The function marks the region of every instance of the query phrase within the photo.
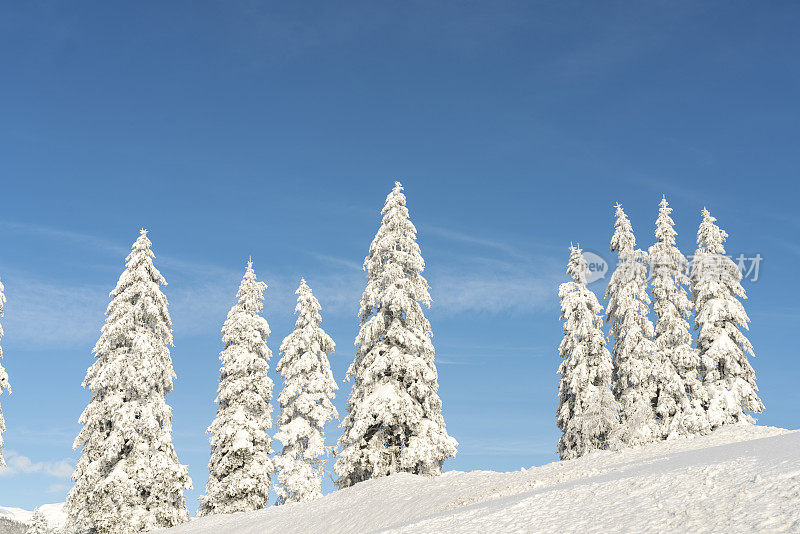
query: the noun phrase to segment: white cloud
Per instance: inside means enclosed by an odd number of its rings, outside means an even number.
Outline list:
[[[95,236],[67,230],[26,223],[18,223],[7,221],[0,221],[0,226],[7,230],[14,231],[31,235],[36,235],[51,239],[60,240],[68,240],[92,248],[101,249],[107,252],[125,256],[129,251],[129,249],[109,240]]]
[[[60,445],[65,445],[71,448],[77,431],[78,426],[63,427],[59,428],[55,427],[33,427],[14,425],[14,442],[23,444],[47,442],[51,445],[57,444]]]
[[[425,225],[424,231],[442,238],[435,248],[429,247],[429,270],[426,274],[431,282],[434,313],[449,315],[476,313],[532,312],[554,306],[554,291],[564,272],[561,263],[545,255],[533,256],[502,240],[465,234],[437,226]],[[65,284],[59,281],[39,278],[26,272],[10,270],[3,274],[8,300],[4,322],[7,343],[28,348],[85,348],[88,354],[98,337],[113,285]],[[169,300],[176,336],[191,336],[219,330],[235,297],[244,266],[243,259],[239,270],[157,254],[155,262],[170,283],[165,292]],[[327,314],[355,316],[366,279],[359,263],[350,259],[308,252],[317,262],[303,274],[314,290]],[[265,295],[266,314],[290,314],[294,308],[296,288],[301,274],[279,274],[262,270],[256,261],[256,273],[270,286]],[[0,221],[2,226],[52,239],[68,239],[123,257],[128,249],[105,239],[79,233],[29,225],[14,224]]]
[[[344,267],[348,269],[355,270],[361,272],[363,267],[361,263],[347,259],[330,255],[312,252],[308,252],[309,255],[327,264]]]
[[[506,244],[499,244],[496,250],[508,250],[506,256],[487,256],[480,254],[444,254],[440,257],[433,257],[427,264],[434,267],[429,278],[434,309],[448,315],[462,313],[486,313],[493,314],[511,312],[530,313],[555,306],[555,294],[558,283],[563,280],[563,268],[558,260],[547,255],[531,257]]]
[[[4,327],[6,343],[20,345],[30,348],[72,347],[83,344],[90,350],[97,338],[102,325],[110,288],[90,285],[60,285],[53,281],[40,280],[18,272],[10,272],[4,279],[8,301],[5,307]]]
[[[9,450],[5,452],[5,459],[8,467],[0,468],[0,477],[8,477],[23,474],[43,474],[58,478],[70,478],[74,470],[74,466],[70,460],[66,460],[38,462],[33,462],[29,457],[17,454],[15,451]]]
[[[523,272],[494,272],[486,271],[456,272],[435,276],[430,282],[432,287],[433,307],[447,315],[457,314],[466,312],[495,314],[505,312],[533,312],[553,306],[553,297],[558,279],[554,276],[545,276]]]
[[[474,362],[471,362],[463,360],[445,358],[441,358],[437,356],[436,359],[436,365],[474,365]]]
[[[215,273],[207,272],[182,273],[187,277],[179,280],[173,272],[173,283],[165,290],[170,301],[170,310],[176,335],[189,336],[213,331],[218,333],[229,310],[236,300],[236,294],[244,268],[239,272]],[[355,315],[363,285],[363,274],[356,271],[346,273],[327,273],[317,276],[304,276],[323,307],[323,314],[340,314]],[[277,274],[260,270],[255,264],[257,277],[268,284],[264,301],[264,314],[268,319],[276,314],[293,315],[296,301],[295,291],[300,281],[300,275]]]
[[[481,247],[493,249],[513,257],[527,257],[520,253],[516,248],[509,244],[497,240],[484,238],[433,225],[425,225],[424,230],[426,235],[431,234],[450,240],[475,245]]]
[[[553,257],[553,246],[537,245],[536,255],[502,239],[490,236],[478,236],[433,225],[425,225],[420,231],[443,239],[443,243],[438,243],[436,248],[428,245],[428,279],[430,284],[434,310],[449,315],[467,312],[495,314],[509,312],[529,313],[554,306],[554,295],[558,284],[563,278],[563,262]]]

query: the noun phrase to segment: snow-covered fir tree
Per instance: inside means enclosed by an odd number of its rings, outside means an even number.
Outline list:
[[[197,515],[250,511],[264,508],[268,501],[271,476],[274,471],[271,440],[266,430],[272,427],[271,406],[273,383],[268,375],[269,363],[272,354],[266,343],[270,330],[266,319],[261,316],[263,308],[263,292],[268,286],[257,279],[249,260],[237,294],[237,301],[230,310],[222,328],[224,349],[220,352],[221,367],[216,401],[218,405],[216,417],[207,430],[210,435],[211,455],[208,466],[209,476],[204,495],[200,497],[201,504]]]
[[[26,534],[54,534],[55,529],[51,528],[45,516],[42,512],[40,508],[36,508],[33,513],[30,524],[26,531]]]
[[[167,283],[152,262],[151,242],[143,229],[126,260],[126,267],[113,291],[101,335],[93,350],[95,361],[88,370],[83,385],[92,392],[92,398],[79,419],[83,427],[76,438],[74,448],[82,447],[82,452],[73,475],[74,485],[67,497],[68,532],[126,534],[173,526],[188,520],[189,514],[185,502],[184,491],[192,488],[187,468],[179,463],[172,441],[171,410],[164,397],[172,389],[175,376],[171,360],[172,328],[167,299],[159,287]]]
[[[422,475],[438,475],[446,459],[456,454],[457,442],[446,431],[438,389],[438,376],[434,358],[431,327],[422,310],[422,305],[430,306],[429,286],[422,274],[425,265],[416,240],[416,227],[411,223],[401,183],[396,183],[382,210],[382,222],[363,264],[368,280],[360,305],[360,330],[355,341],[357,353],[346,375],[355,381],[348,403],[348,414],[340,426],[345,429],[337,445],[339,455],[334,467],[338,488],[348,487],[361,481],[402,471]]]
[[[8,375],[2,364],[3,354],[1,345],[0,347],[0,396],[6,389],[10,394],[11,392]],[[5,467],[6,465],[3,454],[3,450],[4,442],[2,434],[5,432],[6,428],[1,404],[0,407],[0,467]],[[4,309],[4,305],[6,301],[4,294],[4,287],[1,281],[0,284],[0,317],[3,317]],[[2,340],[3,332],[2,325],[0,325],[0,340]]]
[[[337,386],[330,368],[328,355],[334,351],[335,345],[331,337],[321,329],[321,307],[305,280],[301,280],[295,311],[297,318],[294,330],[283,341],[280,347],[281,358],[276,367],[284,381],[284,388],[277,398],[282,408],[278,421],[280,431],[274,436],[284,444],[281,454],[275,458],[278,483],[275,488],[278,496],[276,504],[307,501],[320,497],[323,472],[323,457],[329,451],[325,444],[325,425],[334,418],[338,418],[338,414],[332,402]]]
[[[701,390],[698,353],[691,345],[692,339],[688,320],[691,314],[691,306],[685,286],[689,283],[689,266],[685,257],[676,246],[674,223],[668,202],[662,197],[655,226],[656,243],[649,249],[653,306],[656,318],[654,342],[658,351],[657,366],[657,391],[656,410],[661,422],[661,438],[704,433],[708,431],[708,424],[700,402]]]
[[[627,445],[640,445],[660,438],[659,423],[654,408],[656,393],[655,345],[652,340],[654,329],[649,317],[650,299],[647,292],[647,254],[636,248],[636,242],[632,227],[620,204],[616,204],[616,220],[610,248],[618,254],[618,264],[609,282],[606,292],[608,303],[606,311],[610,337],[615,340],[612,348],[613,362],[613,388],[615,396],[620,404],[620,440]]]
[[[742,422],[752,422],[752,417],[747,412],[761,413],[764,406],[757,393],[756,376],[747,356],[754,356],[753,347],[740,329],[748,329],[749,318],[740,300],[746,298],[745,291],[740,282],[742,274],[736,264],[726,255],[724,245],[728,235],[715,224],[716,219],[704,208],[697,236],[698,247],[692,263],[691,281],[693,303],[696,311],[695,327],[698,331],[697,345],[700,355],[700,365],[703,382],[703,402],[710,425],[714,428],[721,425]]]
[[[557,449],[562,460],[576,458],[594,450],[602,450],[615,446],[619,430],[618,405],[611,390],[612,374],[612,357],[606,347],[606,340],[602,331],[603,309],[593,292],[588,289],[586,283],[587,264],[579,247],[571,246],[567,273],[573,280],[559,285],[558,294],[561,300],[561,318],[564,322],[563,337],[558,351],[563,359],[559,367],[559,404],[557,410],[557,426],[562,432]]]

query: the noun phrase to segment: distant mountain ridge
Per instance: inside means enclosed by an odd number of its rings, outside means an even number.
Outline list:
[[[33,515],[33,511],[11,507],[4,507],[0,506],[0,534],[17,534],[18,530],[20,524],[24,534]],[[52,528],[59,529],[63,527],[66,521],[66,515],[63,509],[64,503],[43,504],[39,508]]]

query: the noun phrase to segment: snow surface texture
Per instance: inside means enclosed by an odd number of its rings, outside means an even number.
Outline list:
[[[402,473],[357,484],[308,503],[293,503],[254,512],[202,518],[166,531],[172,534],[230,533],[385,532],[595,532],[800,532],[800,431],[745,425],[725,426],[708,435],[653,443],[642,447],[616,451],[597,451],[575,460],[563,461],[506,474],[486,471],[450,472],[431,478]]]

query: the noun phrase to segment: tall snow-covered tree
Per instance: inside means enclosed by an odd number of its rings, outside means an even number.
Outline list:
[[[745,291],[740,282],[742,274],[733,260],[726,255],[724,245],[728,235],[715,224],[716,220],[704,207],[697,237],[698,248],[693,260],[691,276],[693,301],[696,312],[695,327],[698,331],[697,345],[700,355],[700,362],[703,384],[703,402],[710,425],[714,428],[721,425],[742,422],[752,422],[752,418],[747,412],[761,413],[764,406],[757,393],[756,376],[747,356],[754,356],[753,347],[740,329],[748,329],[749,318],[739,299],[747,299]]]
[[[189,519],[184,492],[192,487],[187,468],[179,463],[172,441],[172,414],[164,396],[172,390],[175,377],[169,349],[172,344],[172,328],[167,299],[159,287],[167,283],[152,262],[151,242],[143,229],[126,260],[126,267],[113,291],[101,335],[93,350],[95,361],[88,370],[83,385],[92,392],[92,398],[79,419],[83,427],[75,439],[74,448],[82,447],[82,452],[73,475],[74,485],[67,497],[68,531],[75,532],[126,534],[173,526]]]
[[[8,375],[2,364],[3,355],[2,348],[0,345],[0,395],[2,395],[4,389],[11,393]],[[6,465],[3,454],[3,450],[4,442],[2,434],[5,432],[6,428],[1,404],[0,407],[0,467],[5,467]],[[1,281],[0,284],[0,317],[3,317],[4,309],[4,305],[6,301],[4,294],[4,287]],[[2,339],[3,333],[2,325],[0,325],[0,340]]]
[[[563,337],[558,351],[563,359],[559,366],[559,404],[557,410],[557,426],[562,432],[557,448],[561,459],[573,459],[595,450],[602,450],[615,446],[619,430],[618,405],[611,390],[612,374],[612,357],[606,347],[606,340],[602,331],[603,309],[596,297],[586,286],[587,264],[579,247],[571,246],[567,273],[573,280],[559,285],[558,294],[561,300],[561,318],[564,322]]]
[[[307,501],[320,497],[323,472],[323,457],[329,451],[325,444],[325,425],[334,418],[338,418],[338,414],[332,402],[337,386],[330,368],[328,355],[334,351],[335,343],[321,328],[321,306],[304,279],[295,293],[298,295],[295,311],[297,318],[294,330],[283,341],[280,347],[281,358],[276,367],[284,380],[284,388],[277,398],[282,408],[278,421],[280,431],[274,436],[284,444],[281,454],[275,458],[278,483],[275,490],[278,495],[276,504]]]
[[[270,330],[266,319],[260,315],[263,309],[263,292],[268,286],[257,279],[252,266],[252,261],[248,261],[245,273],[238,289],[237,300],[229,312],[222,328],[224,348],[220,354],[221,365],[218,390],[216,418],[208,428],[211,446],[211,457],[208,465],[209,476],[204,495],[200,497],[201,505],[198,511],[199,516],[221,513],[248,511],[264,508],[268,502],[271,475],[274,471],[271,440],[266,431],[272,426],[271,405],[273,382],[268,376],[269,362],[272,354],[266,343]]]
[[[620,440],[627,445],[637,445],[650,442],[660,438],[659,421],[654,409],[656,390],[655,346],[652,340],[654,329],[649,317],[650,298],[647,293],[647,254],[636,248],[636,242],[632,227],[620,204],[616,204],[615,231],[611,240],[611,250],[617,253],[619,261],[606,290],[608,301],[606,312],[610,336],[615,340],[612,348],[613,362],[613,388],[615,396],[620,404]]]
[[[431,327],[422,310],[422,305],[430,306],[429,286],[422,274],[425,265],[416,238],[416,229],[410,220],[402,185],[396,183],[382,210],[382,222],[363,264],[368,280],[360,305],[360,330],[355,341],[357,354],[346,375],[355,381],[348,403],[348,414],[339,426],[345,429],[337,445],[339,455],[334,467],[339,488],[348,487],[361,481],[402,471],[423,475],[440,475],[444,461],[456,454],[457,442],[446,431],[438,389],[438,376],[434,358]]]
[[[649,249],[653,306],[656,317],[654,342],[658,351],[657,366],[657,390],[656,411],[661,421],[661,436],[665,438],[708,432],[708,425],[700,402],[701,388],[698,352],[691,347],[692,339],[688,320],[691,314],[691,306],[685,286],[689,283],[689,266],[685,257],[676,246],[674,223],[668,202],[662,197],[655,226],[656,243]]]

